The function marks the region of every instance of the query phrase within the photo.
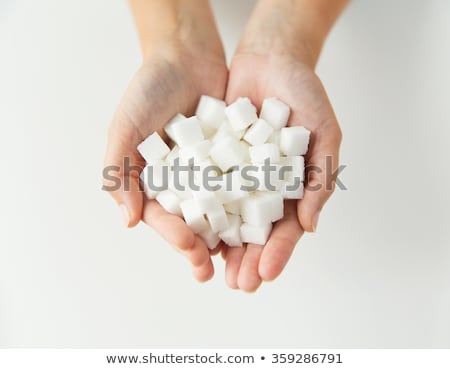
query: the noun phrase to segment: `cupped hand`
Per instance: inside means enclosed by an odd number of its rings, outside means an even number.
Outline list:
[[[248,292],[255,291],[263,281],[270,281],[279,276],[289,259],[297,242],[305,231],[314,232],[317,227],[319,214],[334,188],[334,179],[327,175],[338,167],[338,153],[342,135],[334,113],[325,91],[308,58],[284,52],[269,50],[265,52],[241,51],[237,52],[232,62],[226,98],[228,104],[241,96],[248,96],[259,110],[264,99],[268,97],[277,97],[291,107],[291,114],[288,125],[302,125],[311,131],[311,138],[306,158],[307,172],[307,184],[303,199],[298,201],[293,200],[285,201],[285,217],[277,222],[265,246],[250,244],[243,248],[222,247],[222,254],[226,261],[226,282],[232,288],[239,288]],[[326,169],[327,157],[332,159],[331,168]]]
[[[205,242],[191,231],[181,218],[168,213],[154,200],[147,200],[144,194],[139,187],[139,172],[145,166],[145,162],[136,149],[139,143],[156,130],[162,134],[164,124],[178,112],[190,115],[194,114],[196,105],[201,95],[205,94],[224,99],[228,73],[223,51],[209,54],[207,50],[192,51],[178,44],[173,46],[166,45],[146,59],[131,81],[121,101],[110,127],[105,160],[105,167],[114,166],[121,169],[115,172],[115,177],[120,179],[121,187],[108,191],[122,209],[127,227],[133,227],[142,219],[179,251],[187,256],[193,267],[194,276],[200,281],[205,281],[211,278],[214,272],[210,254]],[[112,182],[104,178],[104,188],[111,188]],[[124,158],[128,158],[130,165],[127,169],[124,163]],[[129,189],[124,185],[129,182]]]

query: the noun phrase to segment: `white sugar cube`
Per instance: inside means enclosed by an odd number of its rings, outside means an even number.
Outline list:
[[[209,226],[208,225],[207,221],[202,213],[199,209],[195,200],[194,199],[190,199],[184,201],[180,203],[180,206],[184,220],[189,227],[194,233],[198,233],[202,231],[207,230]]]
[[[251,161],[249,153],[250,146],[247,142],[243,141],[239,141],[240,144],[242,149],[243,155],[243,162],[247,163]]]
[[[242,148],[239,142],[235,139],[228,137],[224,138],[224,139],[214,143],[210,151],[210,156],[214,163],[218,165],[223,172],[225,172],[234,166],[238,165],[243,162],[244,154]]]
[[[265,143],[274,130],[271,125],[266,122],[266,121],[262,119],[258,119],[255,123],[252,124],[243,137],[245,141],[246,141],[252,145],[259,145]]]
[[[176,158],[179,158],[179,152],[180,148],[176,145],[175,145],[168,154],[165,159],[166,163],[171,166],[174,162]]]
[[[188,163],[191,158],[194,163],[198,163],[204,160],[209,156],[209,152],[212,146],[211,140],[203,140],[198,142],[191,145],[186,146],[179,149],[179,154],[180,160],[184,163]]]
[[[239,200],[248,196],[249,192],[245,191],[242,187],[243,183],[241,176],[241,172],[239,170],[235,170],[235,171],[224,174],[221,178],[221,183],[220,181],[221,188],[218,194],[219,199],[223,205],[224,204],[234,201]]]
[[[223,206],[222,207],[221,205],[214,209],[215,210],[208,211],[206,215],[210,225],[213,231],[217,233],[227,228],[229,224],[227,216]]]
[[[217,130],[212,138],[212,142],[214,143],[224,139],[226,137],[230,137],[239,140],[244,136],[245,130],[233,131],[228,120],[225,120],[220,126],[218,130]]]
[[[226,212],[230,214],[240,215],[241,211],[241,204],[240,200],[237,200],[233,201],[226,203],[223,205]]]
[[[215,143],[219,142],[226,138],[236,138],[231,132],[230,128],[229,128],[227,123],[223,123],[214,135],[211,140],[214,144]]]
[[[272,224],[268,223],[263,225],[257,226],[246,223],[242,223],[240,230],[241,238],[242,242],[260,245],[265,245],[269,237],[269,235],[272,229]]]
[[[196,201],[198,207],[200,211],[204,214],[215,210],[222,205],[221,204],[216,196],[215,192],[209,190],[203,186],[198,186],[201,188],[198,190],[192,191],[193,196]]]
[[[155,199],[159,192],[167,189],[168,183],[168,168],[166,162],[161,160],[156,160],[148,164],[140,174],[140,178],[143,184],[144,191],[148,199]]]
[[[227,214],[229,226],[220,232],[219,231],[219,236],[228,246],[235,247],[242,247],[242,243],[240,233],[240,228],[242,223],[240,216],[231,214]]]
[[[283,197],[281,193],[277,191],[264,191],[266,192],[261,192],[261,196],[264,196],[268,198],[271,202],[271,212],[270,210],[271,218],[271,222],[275,222],[283,218],[284,214],[284,206]]]
[[[268,143],[273,143],[279,146],[280,142],[280,130],[276,130],[268,137],[267,142]]]
[[[200,237],[204,240],[210,250],[215,249],[218,245],[220,241],[220,239],[217,233],[213,231],[209,225],[208,224],[207,228],[199,232]]]
[[[249,152],[250,158],[252,163],[264,163],[265,159],[269,159],[270,163],[278,163],[280,159],[280,154],[279,149],[276,144],[268,143],[249,147]]]
[[[281,188],[282,179],[280,179],[280,175],[281,165],[275,164],[268,164],[270,165],[262,164],[255,164],[258,170],[254,172],[254,177],[258,180],[259,184],[256,189],[260,191],[277,191]]]
[[[181,199],[173,192],[169,190],[167,190],[160,192],[156,197],[156,199],[159,203],[167,212],[175,215],[180,216],[182,215],[180,207]]]
[[[226,106],[225,102],[210,96],[203,95],[200,99],[199,103],[196,110],[196,116],[203,122],[207,125],[213,127],[217,130],[225,118],[224,110]]]
[[[211,178],[219,177],[222,173],[220,169],[217,165],[213,163],[211,159],[206,159],[195,164],[199,169],[196,173],[197,178],[198,178],[200,183],[204,183],[208,182],[209,187],[214,187],[218,182]]]
[[[235,102],[226,107],[224,111],[228,119],[231,126],[234,131],[240,131],[247,128],[250,124],[254,123],[257,119],[256,109],[248,98],[238,98]]]
[[[244,198],[241,202],[241,215],[244,222],[254,225],[263,225],[272,222],[273,204],[272,199],[258,192],[255,192]]]
[[[218,131],[213,127],[208,125],[201,121],[200,120],[200,125],[203,135],[205,139],[212,139],[216,133]]]
[[[174,140],[173,135],[172,128],[175,123],[182,121],[183,121],[187,118],[184,115],[179,113],[180,114],[176,114],[171,120],[169,120],[164,127],[164,130],[168,136],[171,140]]]
[[[173,140],[180,148],[194,144],[204,140],[204,136],[200,126],[200,123],[197,117],[193,116],[184,120],[176,122],[172,125],[171,129],[171,133],[173,136]]]
[[[304,180],[304,175],[305,165],[303,156],[288,156],[284,157],[280,157],[280,166],[286,169],[282,169],[282,176],[284,180],[288,182],[293,182],[294,178],[298,178],[302,183]]]
[[[151,162],[157,160],[164,159],[170,151],[169,146],[165,143],[157,132],[155,132],[145,139],[142,143],[138,145],[137,149],[141,155],[147,162]]]
[[[286,126],[289,118],[290,112],[290,107],[280,100],[274,97],[266,98],[263,102],[260,114],[260,118],[266,121],[276,130],[280,129]]]
[[[310,131],[302,126],[293,126],[291,127],[286,127],[281,129],[280,136],[280,150],[285,156],[304,155],[307,153],[310,136]]]
[[[189,185],[189,172],[185,171],[179,171],[177,177],[177,181],[175,177],[175,172],[172,166],[169,170],[169,175],[168,188],[178,196],[181,200],[187,200],[192,198],[192,193],[191,189]]]
[[[302,199],[304,195],[304,183],[302,182],[296,181],[292,183],[286,183],[288,182],[283,183],[280,190],[281,190],[281,195],[282,195],[284,199]]]

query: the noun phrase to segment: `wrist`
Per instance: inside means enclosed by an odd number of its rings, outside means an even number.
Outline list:
[[[218,60],[225,59],[225,55],[208,0],[192,0],[188,1],[178,0],[130,0],[130,5],[134,16],[141,45],[144,61],[152,57],[156,54],[164,54],[169,58],[176,57],[181,53],[199,53],[209,59]]]
[[[349,0],[313,0],[280,1],[276,0],[259,0],[247,25],[238,47],[237,53],[248,53],[274,55],[286,55],[301,61],[314,69],[320,55],[324,41],[334,22]]]

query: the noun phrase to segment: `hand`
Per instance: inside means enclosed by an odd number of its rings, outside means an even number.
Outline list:
[[[155,200],[149,201],[139,189],[139,170],[127,171],[124,167],[124,157],[130,158],[131,165],[143,168],[146,164],[135,147],[155,130],[162,134],[163,125],[178,112],[193,115],[201,94],[211,95],[220,99],[224,98],[228,72],[220,42],[216,53],[204,49],[196,50],[192,47],[186,47],[186,43],[175,42],[155,50],[146,57],[141,68],[136,73],[123,97],[110,127],[105,163],[105,167],[113,165],[121,168],[117,175],[122,182],[121,188],[110,193],[124,212],[126,225],[131,227],[137,224],[141,219],[156,231],[179,251],[187,256],[193,267],[193,272],[198,281],[205,281],[211,278],[214,272],[209,251],[204,241],[193,233],[180,217],[167,213]],[[129,180],[130,190],[126,192],[123,185],[125,179]],[[104,186],[110,186],[111,182],[104,180]]]
[[[325,164],[327,155],[333,158],[333,173],[338,164],[338,153],[341,140],[341,132],[326,93],[311,64],[314,58],[306,49],[298,54],[299,49],[289,48],[282,51],[272,49],[262,52],[253,48],[247,49],[241,46],[238,50],[232,62],[226,98],[228,104],[240,96],[248,96],[259,110],[265,97],[277,97],[291,107],[291,114],[288,125],[303,125],[311,131],[311,139],[305,165],[320,167],[322,172],[310,171],[303,200],[297,201],[293,200],[285,201],[285,217],[275,224],[269,240],[265,246],[249,244],[244,248],[222,247],[222,255],[226,260],[226,282],[232,288],[238,288],[250,292],[255,291],[263,281],[271,281],[279,275],[288,261],[297,242],[305,231],[315,232],[319,213],[332,192],[334,178],[326,178]],[[318,184],[322,185],[320,190],[311,190]],[[288,50],[296,50],[295,53]]]

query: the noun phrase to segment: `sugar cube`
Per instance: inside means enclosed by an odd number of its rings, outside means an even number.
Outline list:
[[[304,183],[297,180],[292,183],[290,183],[284,182],[281,187],[281,195],[282,195],[284,199],[302,199],[304,195]]]
[[[266,98],[263,102],[260,114],[260,118],[266,121],[276,130],[280,129],[286,126],[289,118],[290,112],[290,107],[280,100],[274,97],[269,97],[271,98]]]
[[[184,201],[180,203],[180,207],[185,221],[187,225],[191,228],[194,233],[198,233],[205,230],[209,227],[207,222],[203,214],[198,208],[196,201],[194,199],[190,199]]]
[[[247,128],[251,124],[255,122],[258,118],[256,113],[256,109],[248,98],[238,98],[235,102],[226,107],[224,111],[228,119],[231,126],[234,131],[240,131]]]
[[[264,163],[265,159],[269,159],[270,163],[278,163],[280,159],[280,154],[279,149],[276,144],[268,143],[249,147],[249,152],[250,158],[252,163]]]
[[[267,142],[268,143],[273,143],[277,145],[279,148],[280,140],[280,130],[276,130],[268,137]]]
[[[210,96],[202,95],[198,104],[196,111],[196,116],[203,122],[207,125],[213,127],[217,130],[225,118],[224,110],[226,106],[225,102]]]
[[[218,207],[214,209],[207,212],[206,215],[210,225],[213,231],[217,233],[227,228],[229,224],[228,223],[228,219],[225,211],[223,207],[224,206],[219,205]]]
[[[284,214],[284,206],[283,197],[280,192],[276,191],[263,191],[265,192],[261,192],[261,196],[265,196],[267,198],[271,201],[271,209],[270,213],[271,215],[271,222],[275,222],[283,218]]]
[[[151,162],[155,160],[159,160],[165,158],[170,151],[169,146],[165,143],[157,132],[154,133],[147,137],[142,143],[138,145],[137,149],[141,155],[147,162]]]
[[[195,164],[200,169],[196,173],[197,178],[198,178],[200,183],[206,184],[208,181],[208,185],[212,188],[218,183],[211,178],[213,178],[221,176],[222,172],[218,166],[213,163],[211,159],[207,159]]]
[[[167,190],[160,192],[156,197],[156,199],[159,203],[167,212],[175,215],[180,216],[182,215],[180,207],[181,199],[173,192],[169,190]]]
[[[172,125],[171,129],[171,133],[173,136],[173,140],[180,148],[198,143],[204,139],[204,136],[200,126],[200,123],[197,117],[193,116],[184,120],[176,122]]]
[[[246,132],[243,139],[252,145],[259,145],[265,143],[274,130],[271,125],[266,122],[266,121],[262,119],[258,119],[255,123],[254,122]]]
[[[224,204],[241,199],[248,196],[249,192],[246,191],[242,188],[243,184],[240,171],[237,170],[232,172],[226,173],[221,177],[221,183],[220,181],[221,188],[218,192],[218,197],[222,204]]]
[[[220,126],[218,130],[215,133],[212,138],[213,143],[217,142],[225,138],[226,137],[231,137],[240,140],[243,136],[246,130],[245,129],[236,131],[233,131],[228,120],[225,120]]]
[[[225,137],[224,139],[214,143],[210,151],[210,156],[214,163],[218,165],[223,172],[225,172],[234,166],[239,165],[243,161],[244,155],[242,148],[240,144],[237,140],[230,137]]]
[[[221,205],[214,191],[210,191],[202,185],[198,191],[192,191],[193,196],[200,211],[204,214],[208,213],[208,212],[216,210]]]
[[[176,144],[167,155],[165,159],[166,163],[170,166],[173,165],[174,162],[176,158],[179,158],[179,151],[180,149]]]
[[[257,226],[246,223],[242,223],[240,230],[241,238],[242,242],[260,245],[265,245],[268,239],[270,233],[272,229],[272,224],[268,223],[263,225]]]
[[[280,171],[283,166],[276,164],[255,164],[257,169],[254,173],[254,177],[259,181],[258,185],[256,189],[260,191],[277,191],[280,189],[282,181],[280,178]]]
[[[291,127],[286,127],[281,129],[280,136],[280,150],[285,156],[304,155],[307,153],[310,136],[310,131],[302,126],[293,126]]]
[[[241,211],[241,205],[240,207],[241,202],[240,200],[236,200],[224,204],[223,206],[227,213],[231,214],[240,215]]]
[[[282,179],[286,180],[288,182],[293,182],[294,178],[298,178],[302,183],[304,180],[304,175],[305,165],[303,156],[288,156],[284,157],[280,157],[280,166],[286,169],[282,169],[282,173],[283,177]]]
[[[248,163],[251,161],[249,153],[250,146],[247,142],[243,141],[239,141],[240,144],[242,149],[243,155],[243,162]]]
[[[187,200],[192,198],[192,193],[191,189],[189,185],[189,172],[185,171],[179,171],[176,178],[175,170],[171,170],[175,167],[171,167],[169,170],[169,175],[168,188],[178,196],[181,200]]]
[[[147,164],[147,165],[141,173],[140,178],[143,184],[144,191],[148,199],[155,199],[159,192],[167,189],[168,183],[168,168],[166,162],[161,160],[156,160]]]
[[[185,120],[187,118],[182,114],[178,113],[170,120],[166,124],[164,127],[164,130],[168,136],[171,140],[175,140],[174,139],[172,128],[175,123],[180,122]]]
[[[240,233],[240,228],[242,223],[239,215],[227,214],[229,226],[220,232],[219,231],[219,236],[228,246],[235,247],[242,247],[242,243]]]
[[[220,241],[220,238],[217,233],[213,231],[209,225],[208,224],[207,228],[199,232],[200,237],[204,240],[210,250],[215,249],[218,245]]]
[[[271,223],[272,219],[272,213],[274,212],[273,205],[273,201],[269,197],[265,196],[259,192],[255,192],[244,198],[241,202],[241,214],[243,221],[250,224],[259,226],[264,224]]]
[[[204,160],[208,157],[212,144],[210,140],[202,140],[191,145],[185,146],[179,149],[179,155],[180,159],[183,163],[187,163],[191,158],[195,164]]]

